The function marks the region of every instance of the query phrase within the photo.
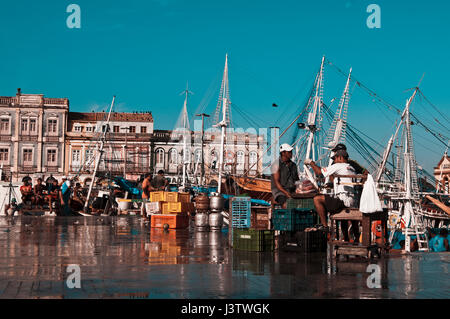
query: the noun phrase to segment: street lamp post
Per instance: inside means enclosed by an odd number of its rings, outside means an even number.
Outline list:
[[[201,183],[203,186],[204,180],[205,171],[204,158],[204,119],[205,117],[209,117],[209,115],[204,113],[200,113],[202,114],[196,114],[196,116],[201,116],[202,118],[202,126],[201,131],[202,129],[201,138],[201,157],[202,161],[201,174]]]
[[[125,130],[125,140],[124,157],[123,175],[124,179],[126,179],[126,173],[127,155],[127,137],[129,130],[130,132],[130,127],[124,127],[120,129],[123,130]]]

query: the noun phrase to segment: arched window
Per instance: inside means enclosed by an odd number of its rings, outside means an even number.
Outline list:
[[[245,156],[243,151],[237,151],[236,155],[237,159],[236,157],[237,163],[239,165],[243,165],[245,162]]]
[[[164,149],[160,148],[155,151],[156,157],[156,165],[160,166],[164,166]]]
[[[178,153],[177,149],[173,148],[169,150],[169,164],[178,164]]]
[[[196,149],[194,153],[194,162],[195,164],[200,163],[201,163],[201,149]]]
[[[257,162],[257,158],[258,158],[257,152],[253,151],[252,150],[249,154],[249,164],[252,165],[256,163]]]

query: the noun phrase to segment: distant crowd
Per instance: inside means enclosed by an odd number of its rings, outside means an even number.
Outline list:
[[[84,205],[85,197],[80,183],[76,183],[73,188],[73,181],[64,176],[62,178],[60,183],[55,177],[51,176],[44,181],[43,178],[37,178],[34,185],[31,177],[24,177],[22,181],[24,183],[20,188],[22,203],[21,208],[13,198],[10,205],[17,210],[21,209],[24,206],[29,206],[30,209],[37,208],[43,209],[44,205],[48,205],[50,213],[54,212],[59,215],[70,215],[70,208],[69,206],[82,208]]]

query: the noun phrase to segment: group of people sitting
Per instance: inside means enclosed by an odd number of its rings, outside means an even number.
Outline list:
[[[80,183],[76,183],[75,187],[72,187],[72,181],[63,176],[61,182],[52,176],[46,179],[45,184],[43,184],[43,178],[37,178],[35,186],[32,183],[32,177],[25,177],[23,180],[23,184],[20,189],[23,205],[29,205],[30,209],[37,208],[43,209],[44,205],[48,205],[50,213],[62,214],[69,215],[70,206],[74,206],[83,207],[85,199],[82,192],[82,188]]]
[[[327,221],[327,213],[333,214],[338,213],[347,207],[353,207],[356,203],[356,194],[355,187],[346,181],[351,183],[351,178],[342,178],[342,183],[338,183],[332,179],[334,175],[346,176],[361,174],[366,175],[369,173],[355,161],[350,160],[348,155],[346,146],[343,144],[338,144],[332,150],[331,158],[333,163],[325,168],[318,167],[315,162],[308,159],[304,161],[304,164],[311,167],[315,174],[323,177],[328,181],[333,183],[334,191],[334,195],[322,194],[315,194],[314,201],[315,208],[320,218],[321,224],[316,226],[318,230],[329,231]],[[288,144],[283,144],[280,148],[280,158],[272,166],[272,178],[271,185],[273,197],[276,203],[286,208],[287,199],[292,197],[296,187],[295,182],[299,180],[298,169],[296,164],[291,160],[293,148]],[[359,226],[357,221],[352,221],[352,230],[356,242],[360,239]],[[348,226],[348,221],[342,221],[341,225],[345,241],[349,241]]]

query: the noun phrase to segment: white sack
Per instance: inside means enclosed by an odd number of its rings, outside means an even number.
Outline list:
[[[369,174],[365,183],[363,189],[360,201],[360,205],[359,210],[363,213],[373,213],[377,212],[382,211],[382,207],[377,193],[375,184],[372,176]]]

